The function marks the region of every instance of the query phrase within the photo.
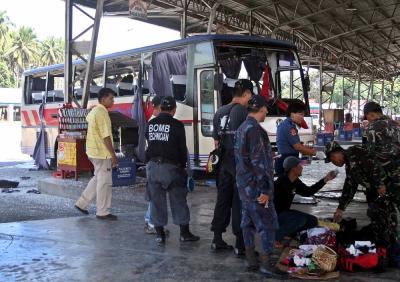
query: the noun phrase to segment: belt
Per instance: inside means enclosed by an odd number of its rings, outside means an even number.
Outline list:
[[[177,163],[165,158],[161,157],[154,157],[150,159],[150,161],[158,163],[166,163],[171,164],[177,166],[179,165]]]

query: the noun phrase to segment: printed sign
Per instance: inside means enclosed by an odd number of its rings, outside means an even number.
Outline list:
[[[145,1],[141,0],[129,0],[129,13],[131,17],[141,18],[142,19],[147,19],[147,11],[148,5]]]
[[[77,165],[76,158],[76,143],[66,142],[59,142],[58,144],[57,157],[57,161],[58,165],[66,165],[75,166]]]

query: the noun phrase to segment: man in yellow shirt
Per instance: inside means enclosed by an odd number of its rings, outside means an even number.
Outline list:
[[[117,167],[118,163],[115,152],[113,147],[111,121],[107,110],[113,106],[116,93],[112,90],[108,88],[102,88],[98,94],[99,104],[91,110],[86,119],[88,123],[88,127],[86,145],[86,152],[95,169],[94,176],[89,182],[87,186],[74,206],[84,214],[88,214],[87,208],[92,200],[96,197],[96,217],[100,219],[112,220],[116,220],[117,216],[111,214],[109,210],[111,206],[112,186],[112,168]]]

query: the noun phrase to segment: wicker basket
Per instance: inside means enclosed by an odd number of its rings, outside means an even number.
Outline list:
[[[312,256],[312,260],[324,271],[329,272],[333,271],[336,267],[337,261],[338,256],[336,252],[330,248],[326,246],[320,245],[314,252]]]

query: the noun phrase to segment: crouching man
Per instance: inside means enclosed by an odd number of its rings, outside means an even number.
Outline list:
[[[239,195],[242,206],[242,214],[241,225],[245,246],[246,261],[248,270],[257,270],[259,266],[255,251],[255,244],[254,239],[256,231],[260,234],[262,243],[263,252],[260,256],[261,263],[260,267],[260,271],[265,274],[271,276],[277,275],[271,270],[269,259],[272,252],[276,228],[277,230],[277,217],[274,206],[273,199],[273,177],[274,173],[271,146],[267,133],[259,123],[265,120],[267,112],[266,101],[264,97],[255,95],[250,99],[248,109],[249,114],[247,118],[238,129],[235,136],[235,146],[234,146],[236,165],[236,178]]]
[[[284,174],[275,181],[274,190],[274,199],[275,207],[278,217],[279,228],[276,234],[276,245],[277,247],[281,245],[281,240],[286,236],[290,236],[304,230],[317,226],[318,222],[317,218],[315,216],[296,210],[290,209],[295,194],[308,197],[313,195],[319,191],[329,181],[336,177],[335,171],[331,171],[322,179],[311,186],[308,186],[302,182],[299,178],[302,174],[303,168],[299,159],[290,155],[283,161]]]

